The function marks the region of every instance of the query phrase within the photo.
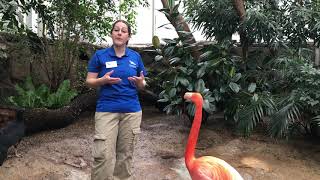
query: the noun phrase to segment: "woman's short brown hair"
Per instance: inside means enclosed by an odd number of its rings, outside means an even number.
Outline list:
[[[119,22],[121,22],[127,25],[128,29],[128,33],[130,37],[131,35],[131,27],[129,23],[127,21],[123,20],[118,20],[114,22],[112,26],[112,28],[110,33],[112,33],[112,32],[114,29],[115,25]]]

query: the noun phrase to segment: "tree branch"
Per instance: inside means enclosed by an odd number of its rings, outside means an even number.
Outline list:
[[[241,27],[239,31],[240,36],[240,40],[242,48],[242,54],[243,60],[245,60],[247,59],[248,49],[249,44],[248,41],[247,33],[244,28],[240,26]],[[245,0],[233,0],[233,5],[239,17],[241,24],[244,22],[246,14],[246,12],[244,4]]]
[[[189,44],[194,44],[194,45],[191,49],[191,54],[194,59],[198,61],[199,61],[200,53],[200,49],[196,42],[195,38],[194,38],[188,25],[182,15],[179,13],[175,16],[172,15],[172,9],[169,7],[168,0],[161,0],[162,4],[163,4],[163,8],[168,9],[170,9],[170,11],[169,15],[165,14],[167,18],[174,27],[179,37],[185,37],[186,36],[186,41],[185,42]],[[181,31],[190,32],[187,36],[184,34],[186,33],[181,33]]]

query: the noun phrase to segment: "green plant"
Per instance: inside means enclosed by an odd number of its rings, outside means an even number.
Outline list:
[[[249,53],[247,61],[243,62],[240,57],[234,54],[232,50],[234,48],[228,41],[221,44],[217,44],[207,47],[212,51],[212,55],[207,57],[207,60],[203,62],[202,66],[207,72],[207,78],[205,82],[209,85],[210,90],[215,93],[215,98],[217,102],[218,108],[224,111],[225,119],[232,124],[236,125],[239,131],[244,135],[248,136],[256,126],[258,123],[262,122],[262,118],[269,115],[277,109],[271,92],[271,83],[275,78],[271,76],[272,72],[269,66],[267,66],[269,57],[262,58],[259,51],[254,51]]]
[[[42,107],[51,108],[59,108],[69,103],[77,94],[77,92],[71,89],[70,86],[70,81],[68,80],[63,81],[56,92],[50,92],[49,88],[45,85],[42,85],[38,87],[35,87],[30,76],[28,76],[25,81],[23,85],[19,85],[17,83],[15,87],[18,95],[14,96],[10,96],[8,99],[9,102],[16,106],[28,108],[38,108]]]
[[[60,85],[56,92],[49,94],[47,101],[47,105],[45,105],[49,108],[58,108],[68,104],[77,94],[77,92],[76,91],[71,89],[69,80],[64,80]]]
[[[203,79],[205,72],[201,67],[201,63],[197,63],[192,57],[190,53],[190,45],[185,43],[183,37],[179,38],[173,39],[163,39],[166,43],[162,48],[158,45],[154,43],[154,47],[159,47],[155,51],[159,53],[155,58],[156,68],[159,69],[158,75],[155,80],[159,86],[160,92],[159,96],[160,98],[159,102],[167,103],[167,105],[164,109],[167,113],[171,113],[180,114],[187,111],[189,115],[194,116],[194,105],[190,103],[185,104],[183,97],[184,93],[188,91],[194,91],[199,92],[203,95],[204,99],[204,103],[203,107],[206,112],[211,113],[215,110],[215,99],[211,91],[207,88]],[[159,42],[158,40],[154,40],[154,42]],[[162,81],[163,78],[166,81]]]
[[[35,72],[46,76],[47,82],[50,89],[56,90],[64,79],[71,79],[74,83],[77,78],[73,76],[80,70],[78,61],[79,51],[79,41],[97,42],[103,40],[109,34],[113,22],[119,18],[119,13],[121,14],[121,18],[129,21],[135,27],[135,17],[136,13],[135,8],[140,5],[148,6],[147,0],[138,0],[122,1],[119,8],[116,6],[114,1],[102,1],[104,0],[90,1],[83,0],[75,1],[70,1],[50,0],[46,1],[40,0],[8,0],[0,3],[0,17],[1,21],[0,26],[0,31],[6,31],[17,34],[21,33],[26,35],[27,39],[23,44],[25,46],[27,45],[35,56],[34,60],[30,62],[31,66],[36,67],[40,66],[42,71]],[[23,15],[27,15],[32,9],[36,12],[41,21],[38,27],[42,33],[39,37],[25,26],[23,22]]]
[[[289,137],[293,131],[304,129],[304,133],[310,134],[311,123],[315,124],[312,118],[320,113],[317,105],[319,104],[319,72],[309,61],[311,52],[306,49],[300,49],[297,54],[296,51],[288,49],[282,49],[278,56],[272,58],[267,56],[265,61],[264,59],[261,65],[257,62],[256,67],[253,66],[243,73],[243,82],[240,83],[242,87],[251,82],[254,88],[250,93],[250,84],[247,91],[243,88],[240,93],[236,94],[230,96],[230,101],[226,101],[227,105],[225,110],[227,117],[236,119],[238,128],[244,135],[249,135],[257,124],[268,119],[266,126],[271,136],[276,137]],[[250,62],[249,58],[246,64]]]
[[[251,103],[242,108],[248,110],[238,112],[245,115],[247,111],[254,112],[253,115],[244,118],[240,118],[240,128],[247,134],[249,134],[253,128],[252,123],[254,125],[265,116],[269,116],[270,121],[268,124],[269,134],[274,137],[288,137],[296,130],[302,133],[301,129],[305,129],[303,133],[311,134],[311,125],[317,126],[317,123],[313,120],[320,112],[318,105],[320,101],[319,97],[319,87],[320,83],[319,79],[320,71],[314,67],[309,61],[310,57],[310,51],[301,49],[299,55],[290,50],[288,51],[283,50],[282,57],[277,57],[270,61],[268,63],[272,71],[266,71],[268,75],[264,76],[270,78],[260,78],[265,80],[265,84],[268,84],[268,88],[263,88],[271,93],[267,99],[270,103],[267,104],[275,104],[271,106],[266,106],[269,112],[270,113],[264,113],[266,112],[262,106],[256,111],[255,103]],[[261,83],[257,88],[262,88]],[[282,87],[282,91],[278,89]],[[274,81],[272,84],[269,82]],[[253,116],[260,115],[257,117]]]
[[[308,41],[312,39],[315,46],[319,46],[319,3],[315,1],[250,1],[239,1],[231,0],[227,1],[191,0],[184,0],[186,14],[197,29],[201,29],[207,38],[215,38],[218,42],[231,41],[231,36],[235,33],[240,34],[242,50],[248,53],[242,53],[239,59],[246,60],[241,63],[237,62],[235,57],[232,57],[230,52],[226,51],[229,55],[225,57],[220,55],[215,61],[215,65],[204,62],[202,68],[207,69],[209,75],[215,82],[205,80],[205,83],[211,91],[217,93],[220,98],[218,105],[222,105],[227,119],[232,120],[237,123],[238,129],[246,135],[250,134],[256,125],[263,120],[266,116],[270,116],[269,131],[272,136],[288,136],[292,128],[303,126],[307,133],[313,117],[319,114],[317,106],[319,102],[317,75],[317,70],[310,64],[312,57],[312,52],[309,47]],[[259,43],[259,47],[266,47],[270,52],[266,57],[260,56],[267,52],[254,53],[250,52],[248,47],[255,43]]]
[[[243,99],[238,99],[239,104],[236,103],[235,105],[238,105],[234,108],[227,108],[227,110],[234,109],[235,109],[235,112],[233,112],[233,118],[235,118],[239,132],[246,136],[249,136],[253,130],[259,123],[263,122],[263,118],[264,118],[273,114],[276,110],[276,105],[273,98],[269,92],[257,92],[259,93],[255,93],[251,96],[245,95],[241,97]],[[233,104],[234,106],[234,103],[230,103]]]
[[[301,120],[301,110],[299,102],[297,102],[293,92],[286,97],[282,97],[277,100],[277,111],[270,116],[271,121],[269,127],[269,132],[271,136],[276,137],[289,137],[290,128],[295,126],[293,125]]]
[[[319,4],[312,1],[251,1],[236,1],[184,0],[185,12],[196,29],[201,29],[208,39],[214,38],[219,42],[200,50],[203,54],[198,59],[191,55],[191,47],[197,47],[194,43],[187,42],[182,34],[191,34],[176,28],[179,38],[173,39],[164,39],[166,44],[162,47],[153,44],[159,54],[155,59],[157,63],[161,79],[166,79],[162,82],[158,80],[160,88],[164,90],[160,93],[161,101],[168,102],[167,111],[178,111],[178,115],[185,107],[181,96],[185,91],[194,90],[196,84],[207,92],[215,107],[224,111],[226,119],[232,121],[243,135],[249,136],[258,123],[264,122],[272,137],[289,137],[293,130],[303,128],[308,133],[311,127],[318,125],[319,103],[319,95],[318,71],[311,65],[312,53],[307,42],[310,39],[314,40],[314,45],[319,46],[318,32],[319,28]],[[181,24],[179,20],[174,18],[180,14],[175,11],[175,6],[162,10],[173,25]],[[230,37],[236,33],[240,34],[242,53],[236,52]],[[186,108],[192,115],[192,106]],[[258,48],[251,46],[258,43]],[[160,42],[155,38],[153,42]]]
[[[190,21],[196,29],[201,30],[208,39],[214,38],[218,41],[231,40],[231,36],[236,33],[240,35],[241,44],[244,51],[248,51],[247,47],[255,43],[264,44],[268,45],[270,47],[276,48],[281,44],[287,44],[296,50],[302,47],[307,47],[310,40],[314,42],[314,45],[319,47],[319,33],[320,23],[319,3],[316,1],[298,1],[292,0],[286,1],[282,0],[276,1],[252,0],[241,1],[235,0],[218,0],[214,1],[210,0],[184,0],[185,12]],[[243,3],[243,7],[239,7],[239,2]],[[240,9],[242,10],[241,14],[237,11]],[[246,57],[241,58],[246,59]]]
[[[112,22],[119,17],[119,12],[122,16],[121,19],[126,19],[134,25],[136,12],[135,7],[140,5],[147,6],[150,4],[145,0],[135,0],[123,1],[120,5],[120,7],[116,7],[114,1],[102,1],[104,0],[90,1],[83,0],[75,1],[68,1],[50,0],[46,1],[40,0],[10,0],[0,3],[0,17],[1,21],[0,26],[0,30],[3,30],[13,32],[25,32],[25,25],[23,22],[23,16],[33,9],[41,19],[43,27],[38,27],[48,30],[43,32],[45,36],[49,36],[53,39],[69,39],[80,36],[91,41],[96,41],[96,38],[104,38],[110,31]]]
[[[183,92],[196,90],[204,95],[208,91],[208,101],[214,105],[208,108],[208,112],[216,110],[216,106],[220,109],[224,110],[226,119],[234,123],[239,131],[239,132],[248,137],[259,123],[263,122],[268,126],[265,126],[271,136],[276,137],[289,137],[294,130],[303,128],[305,133],[310,133],[312,127],[318,126],[318,118],[316,118],[319,113],[318,105],[320,101],[319,82],[319,70],[315,69],[309,62],[311,52],[307,49],[300,49],[297,54],[296,51],[284,48],[279,52],[277,56],[268,55],[260,56],[261,51],[254,51],[249,53],[247,61],[240,61],[238,56],[232,54],[232,47],[229,43],[211,45],[206,47],[203,54],[201,55],[200,62],[196,63],[191,57],[188,44],[185,44],[178,39],[163,39],[166,43],[163,47],[156,45],[158,54],[155,59],[158,65],[156,69],[160,71],[158,75],[159,78],[158,83],[163,90],[160,94],[160,101],[168,103],[168,106],[164,109],[168,112],[176,111],[179,115],[185,108],[191,116],[194,107],[190,106],[185,106],[182,98]],[[159,42],[157,39],[153,42]]]

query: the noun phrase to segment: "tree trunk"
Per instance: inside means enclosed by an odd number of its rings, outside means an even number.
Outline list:
[[[248,49],[249,44],[246,31],[247,30],[243,29],[243,25],[241,29],[240,27],[239,35],[240,33],[240,40],[242,48],[242,54],[243,60],[245,60],[247,59]],[[233,5],[239,17],[241,24],[244,22],[246,14],[246,12],[244,4],[245,0],[233,0]]]
[[[96,103],[97,95],[96,91],[91,91],[87,93],[82,94],[77,97],[71,102],[69,106],[65,106],[61,108],[57,109],[49,109],[43,108],[27,109],[23,114],[23,119],[25,123],[26,133],[28,134],[38,132],[43,130],[61,128],[66,126],[70,124],[79,117],[80,113],[89,110],[94,110],[94,108]]]
[[[187,35],[187,39],[185,42],[191,45],[195,45],[192,47],[191,48],[191,54],[194,59],[198,61],[199,61],[200,53],[200,49],[198,45],[197,46],[196,41],[193,35],[192,34],[190,29],[188,25],[183,17],[180,13],[177,16],[173,17],[171,11],[173,10],[170,10],[169,17],[167,14],[166,16],[167,18],[174,27],[179,37],[183,37],[186,36],[185,34],[180,32],[180,31],[191,32],[189,33],[191,34]],[[172,9],[169,6],[168,0],[161,0],[162,4],[163,4],[163,8],[168,9]]]
[[[236,11],[239,17],[241,22],[243,22],[245,18],[246,12],[244,4],[244,0],[233,0],[233,4]]]

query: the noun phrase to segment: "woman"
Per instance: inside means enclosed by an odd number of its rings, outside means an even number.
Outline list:
[[[131,35],[131,30],[130,26],[126,21],[118,20],[112,25],[111,35],[113,43],[112,47],[100,50],[96,52],[89,62],[88,67],[88,72],[86,82],[90,87],[100,87],[99,97],[97,101],[95,120],[95,130],[93,150],[94,161],[91,176],[93,180],[108,179],[132,179],[132,159],[134,146],[137,136],[140,132],[140,126],[142,115],[141,107],[139,102],[137,89],[144,89],[145,83],[144,77],[146,73],[141,57],[138,53],[128,48],[127,45]]]

